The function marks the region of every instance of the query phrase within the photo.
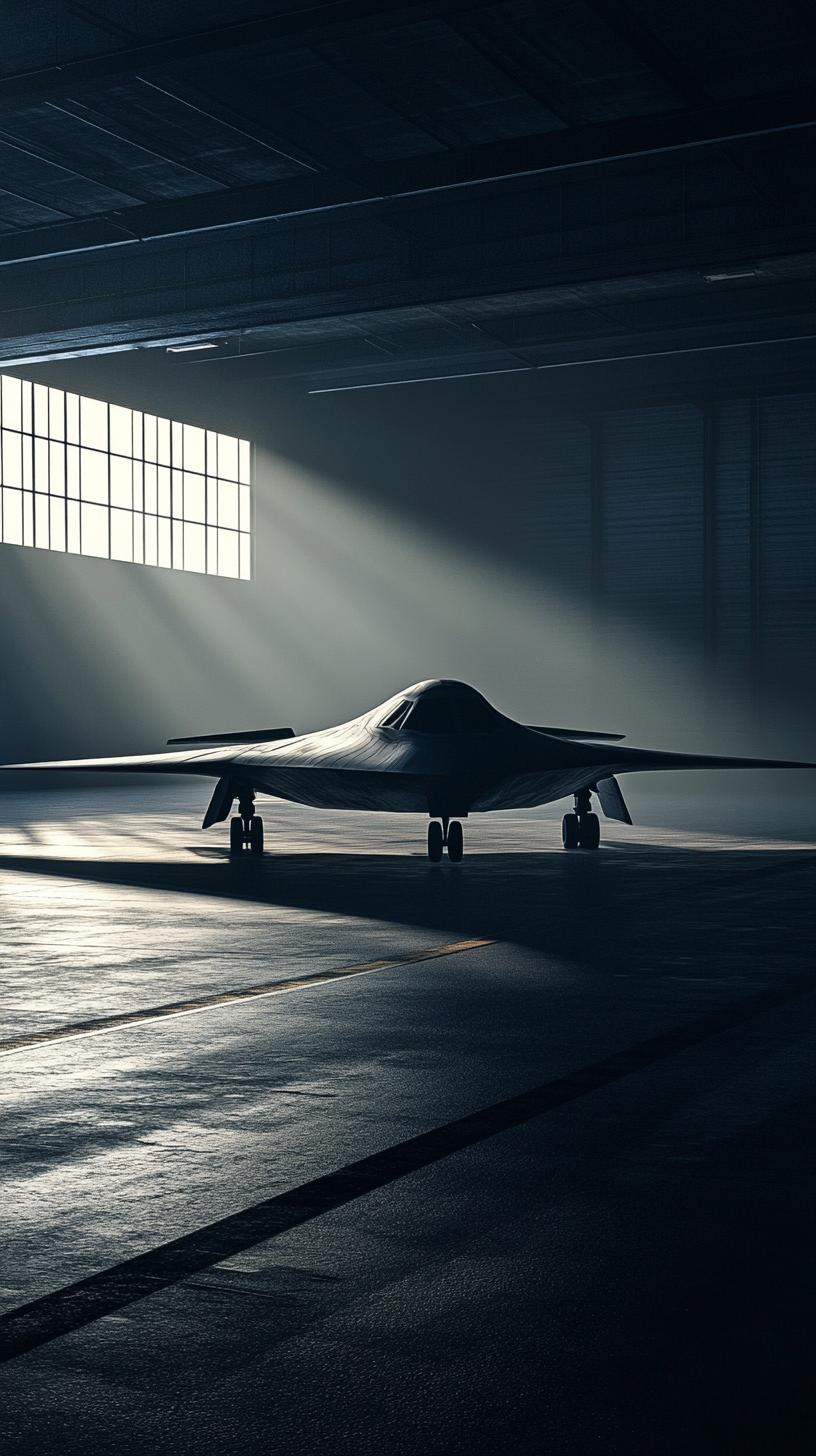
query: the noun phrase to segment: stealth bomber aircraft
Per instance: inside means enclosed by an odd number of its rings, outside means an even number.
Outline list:
[[[641,770],[736,768],[799,768],[816,766],[799,762],[661,752],[619,746],[623,735],[570,728],[523,725],[500,713],[476,689],[455,680],[438,679],[415,684],[349,723],[298,737],[290,727],[167,740],[171,753],[5,765],[9,769],[63,770],[200,775],[218,779],[201,827],[206,828],[230,818],[230,851],[235,855],[263,853],[263,821],[255,811],[255,795],[260,792],[313,807],[428,814],[428,858],[460,861],[464,852],[461,820],[474,813],[536,807],[573,794],[575,808],[562,819],[562,838],[565,849],[598,849],[601,823],[591,807],[594,793],[605,816],[628,824],[632,822],[615,775]],[[229,818],[237,800],[238,813]]]

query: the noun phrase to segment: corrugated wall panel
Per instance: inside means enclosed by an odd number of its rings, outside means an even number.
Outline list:
[[[816,665],[816,393],[766,398],[760,402],[760,635],[764,671],[774,674],[776,666],[789,671],[791,666],[811,675]]]
[[[724,402],[715,408],[715,454],[714,635],[718,668],[732,677],[746,677],[749,668],[750,642],[750,403],[746,400]]]
[[[546,579],[562,584],[579,593],[589,590],[590,482],[590,430],[574,417],[564,417],[514,420],[506,454],[501,463],[501,490],[504,503],[503,521],[517,539],[521,552]]]
[[[604,510],[604,554],[603,575],[605,604],[616,615],[629,615],[641,620],[645,626],[700,642],[703,624],[703,414],[691,405],[610,412],[604,418],[603,446]]]

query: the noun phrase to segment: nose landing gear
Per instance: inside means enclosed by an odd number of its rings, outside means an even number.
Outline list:
[[[564,816],[562,822],[562,842],[565,849],[582,848],[596,850],[600,843],[600,825],[598,816],[591,811],[591,790],[585,787],[574,794],[575,812]]]
[[[446,846],[450,862],[459,863],[463,857],[463,832],[461,823],[457,821],[450,822],[444,815],[441,823],[435,820],[431,821],[428,828],[428,856],[431,861],[437,863],[441,861]]]
[[[230,853],[234,855],[243,854],[246,848],[253,855],[262,856],[264,842],[262,818],[254,813],[254,792],[243,795],[239,802],[239,815],[230,819]]]

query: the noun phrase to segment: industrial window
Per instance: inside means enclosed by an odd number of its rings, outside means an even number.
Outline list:
[[[250,538],[250,444],[237,438],[7,376],[0,376],[2,451],[0,541],[34,547],[248,580],[251,574]]]

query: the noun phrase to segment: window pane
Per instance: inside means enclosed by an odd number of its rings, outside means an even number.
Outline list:
[[[133,518],[133,561],[140,564],[144,562],[144,517],[140,512],[134,511]]]
[[[24,490],[33,490],[33,438],[30,432],[22,434],[22,483]]]
[[[242,440],[239,443],[239,478],[242,483],[248,485],[251,483],[250,478],[250,442]]]
[[[33,509],[33,496],[31,492],[24,490],[22,498],[23,514],[23,544],[29,546],[33,546],[34,542]]]
[[[110,464],[110,500],[112,506],[130,509],[132,505],[132,461],[111,455]]]
[[[157,422],[157,437],[158,441],[157,452],[157,457],[160,464],[166,465],[170,465],[171,461],[170,446],[170,421],[161,417]]]
[[[51,388],[49,392],[49,435],[52,440],[65,440],[65,391]]]
[[[65,445],[58,441],[52,441],[49,446],[49,488],[52,495],[65,496]]]
[[[107,558],[109,554],[108,529],[108,519],[109,513],[106,507],[94,504],[89,504],[83,501],[81,508],[81,553]]]
[[[144,467],[140,461],[134,461],[132,469],[133,471],[133,504],[135,510],[143,510],[143,471]]]
[[[81,397],[80,406],[81,444],[105,452],[108,448],[108,406],[104,402]]]
[[[144,508],[146,512],[154,514],[158,512],[157,467],[149,464],[144,464]]]
[[[166,467],[158,467],[158,511],[159,515],[169,517],[171,513],[170,506],[170,470]]]
[[[3,375],[2,382],[2,427],[17,430],[22,429],[21,394],[21,381]]]
[[[130,456],[132,452],[132,410],[114,405],[110,405],[110,448],[112,452],[124,456]]]
[[[218,574],[217,529],[213,526],[208,525],[206,529],[207,535],[207,570],[208,574]]]
[[[34,440],[34,488],[47,494],[48,490],[49,468],[48,470],[49,445],[47,439],[36,436]]]
[[[240,578],[248,581],[251,577],[251,539],[249,534],[241,533],[239,539]]]
[[[222,576],[239,577],[238,538],[238,532],[218,528],[218,574]]]
[[[131,511],[116,509],[111,509],[110,516],[110,554],[112,559],[127,561],[133,561],[133,517]]]
[[[245,531],[250,531],[250,487],[242,484],[239,488],[239,502],[240,530]]]
[[[70,499],[66,502],[67,518],[67,551],[76,554],[80,554],[80,522],[79,517],[80,507],[78,502]]]
[[[158,521],[158,565],[168,569],[171,565],[171,552],[170,519],[159,516]]]
[[[205,526],[185,521],[184,526],[184,569],[188,571],[205,572]]]
[[[4,487],[2,492],[3,498],[3,542],[15,544],[22,544],[23,538],[22,515],[22,491]]]
[[[191,474],[185,471],[184,478],[184,520],[204,523],[205,518],[205,481],[203,476]]]
[[[48,434],[48,387],[38,384],[34,384],[34,433],[47,438]]]
[[[3,429],[2,434],[2,465],[3,473],[2,477],[4,485],[18,488],[22,488],[22,435]]]
[[[216,479],[208,476],[206,484],[207,504],[207,520],[208,524],[213,525],[217,524],[218,483]]]
[[[49,496],[37,493],[34,498],[34,533],[35,545],[39,548],[48,549],[50,544],[49,517]]]
[[[238,441],[234,437],[218,434],[218,475],[233,480],[238,480]]]
[[[220,527],[238,528],[238,486],[229,481],[219,480],[218,489],[218,523]]]
[[[84,501],[93,501],[106,504],[108,500],[108,456],[97,451],[82,448],[81,453],[81,496]]]
[[[183,521],[174,519],[171,523],[172,527],[172,567],[177,570],[182,570],[184,566],[183,537]]]
[[[144,523],[144,559],[146,564],[154,566],[158,564],[158,528],[157,518],[153,515],[146,515]]]
[[[67,475],[67,496],[77,499],[79,495],[79,480],[80,476],[79,447],[68,445],[66,453]]]
[[[75,444],[79,444],[79,398],[76,394],[68,393],[66,397],[66,436],[68,441]]]
[[[64,499],[52,496],[50,500],[50,546],[51,550],[66,551],[66,516]]]
[[[218,475],[217,454],[217,441],[218,437],[216,433],[211,431],[206,431],[206,439],[207,473],[214,476]]]
[[[188,425],[184,425],[184,471],[192,471],[205,474],[205,430]]]
[[[157,424],[156,417],[145,413],[144,417],[144,459],[155,463],[157,459]]]
[[[172,504],[171,515],[178,520],[183,519],[183,472],[174,468],[171,472],[172,482]]]

